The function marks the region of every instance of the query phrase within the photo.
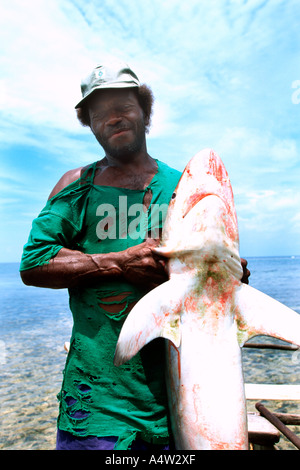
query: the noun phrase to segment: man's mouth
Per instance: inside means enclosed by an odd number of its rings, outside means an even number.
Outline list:
[[[110,138],[115,137],[121,136],[121,135],[126,133],[127,132],[131,130],[128,128],[120,128],[115,130],[110,134]]]

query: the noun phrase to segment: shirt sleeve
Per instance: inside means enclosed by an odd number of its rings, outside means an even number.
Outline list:
[[[24,247],[20,267],[20,271],[22,271],[46,264],[59,252],[61,248],[72,248],[73,241],[78,233],[78,229],[68,220],[56,213],[51,211],[42,211],[38,217],[33,221],[31,231],[27,242]]]
[[[20,271],[22,271],[46,264],[63,248],[76,249],[76,238],[82,229],[87,201],[89,186],[80,186],[76,183],[70,185],[48,201],[46,205],[37,218],[33,220],[31,231],[28,240],[23,249],[20,267]]]

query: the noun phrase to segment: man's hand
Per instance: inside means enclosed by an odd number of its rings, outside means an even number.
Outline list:
[[[159,244],[159,240],[154,240],[149,238],[143,243],[128,249],[122,253],[124,256],[121,267],[124,278],[129,282],[136,284],[148,286],[151,289],[168,280],[168,274],[166,266],[166,260],[157,254],[156,254],[154,250]],[[243,270],[243,274],[241,282],[247,284],[249,283],[250,272],[247,268],[248,263],[246,259],[241,258],[241,263]]]
[[[248,263],[246,259],[241,258],[241,263],[243,270],[243,276],[241,280],[242,283],[249,284],[249,278],[251,274],[249,270],[247,268]]]
[[[166,263],[164,259],[154,251],[154,248],[158,246],[160,240],[148,239],[143,243],[130,248],[121,253],[123,254],[121,265],[122,272],[125,279],[129,282],[135,284],[144,285],[145,287],[149,287],[149,290],[168,280],[168,276],[166,268]]]

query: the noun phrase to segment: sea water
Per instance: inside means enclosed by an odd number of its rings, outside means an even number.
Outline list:
[[[0,405],[0,449],[15,450],[47,450],[55,448],[56,424],[58,405],[56,397],[60,390],[66,354],[63,345],[71,336],[72,320],[69,308],[67,290],[54,290],[29,287],[22,284],[16,263],[0,264],[0,378],[1,382]],[[294,257],[248,258],[248,266],[251,272],[249,284],[292,308],[300,314],[300,256]],[[300,384],[300,352],[256,349],[247,349],[243,348],[243,359],[245,383]],[[300,413],[300,402],[262,402],[272,411]],[[278,446],[287,450],[296,448],[282,437]],[[264,337],[259,337],[260,341],[277,341]],[[254,409],[254,403],[248,402],[250,412]],[[300,433],[300,427],[289,427],[295,431]]]

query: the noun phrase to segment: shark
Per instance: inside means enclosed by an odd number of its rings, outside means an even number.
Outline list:
[[[241,352],[245,342],[256,335],[267,335],[300,345],[300,315],[271,297],[241,282],[242,270],[239,252],[239,232],[232,188],[227,171],[220,157],[211,149],[204,149],[196,154],[188,163],[173,194],[169,205],[160,243],[156,251],[167,259],[169,279],[145,295],[133,308],[123,324],[116,347],[114,362],[116,366],[128,361],[145,345],[157,337],[165,338],[165,360],[166,380],[171,423],[176,449],[183,450],[248,450],[247,411]]]

